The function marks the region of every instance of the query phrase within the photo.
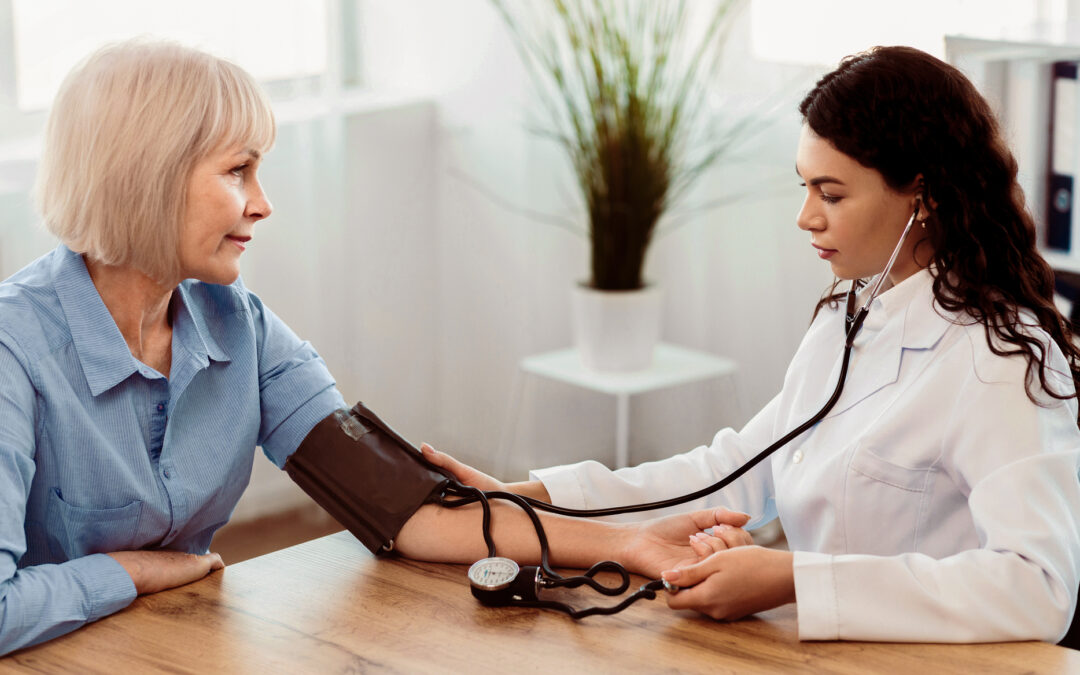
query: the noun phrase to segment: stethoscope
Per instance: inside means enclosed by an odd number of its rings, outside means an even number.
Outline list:
[[[576,610],[565,603],[541,599],[540,594],[543,589],[570,588],[586,585],[605,595],[614,596],[623,594],[630,587],[630,573],[615,561],[603,561],[594,565],[582,575],[567,578],[558,574],[549,566],[549,547],[545,531],[535,509],[572,517],[597,517],[648,511],[684,504],[719,491],[742,476],[776,451],[822,420],[835,405],[844,387],[854,341],[893,266],[920,211],[921,199],[917,200],[916,207],[888,261],[862,306],[856,310],[856,295],[862,287],[861,280],[853,280],[846,295],[845,340],[839,376],[831,397],[817,413],[716,483],[682,496],[640,504],[596,509],[572,509],[554,505],[532,498],[504,491],[485,491],[450,481],[436,500],[443,506],[451,509],[480,501],[483,515],[482,528],[488,555],[471,566],[468,573],[472,594],[486,606],[512,606],[548,608],[562,611],[577,619],[596,614],[615,614],[640,599],[654,599],[661,588],[674,594],[679,588],[661,579],[649,581],[617,605]],[[490,529],[491,515],[489,499],[501,499],[513,502],[525,511],[534,526],[541,548],[540,566],[519,566],[514,560],[498,556]],[[620,584],[607,586],[594,579],[595,575],[606,570],[620,575]]]

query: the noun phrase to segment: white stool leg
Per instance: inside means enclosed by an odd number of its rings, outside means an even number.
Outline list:
[[[628,466],[629,460],[628,452],[629,438],[629,394],[625,393],[620,393],[616,395],[616,468],[623,468]]]
[[[508,456],[516,439],[516,434],[521,401],[525,384],[523,380],[524,376],[519,366],[515,371],[511,394],[502,426],[495,465],[495,477],[500,480],[506,480],[506,475]]]

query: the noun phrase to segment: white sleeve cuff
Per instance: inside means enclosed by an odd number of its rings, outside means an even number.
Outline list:
[[[839,623],[838,596],[832,556],[824,553],[804,552],[794,552],[793,569],[796,593],[798,634],[800,640],[839,640]]]
[[[578,470],[579,464],[573,464],[529,471],[529,480],[540,480],[543,484],[551,498],[551,503],[557,505],[570,508],[581,509],[588,508],[584,491],[578,477]]]

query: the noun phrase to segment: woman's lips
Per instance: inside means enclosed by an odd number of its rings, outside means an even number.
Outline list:
[[[835,249],[829,249],[818,246],[811,244],[816,249],[818,254],[821,259],[826,260],[830,259],[838,251]]]
[[[251,236],[239,236],[227,235],[226,238],[238,247],[242,251],[246,250],[245,243],[251,240]]]

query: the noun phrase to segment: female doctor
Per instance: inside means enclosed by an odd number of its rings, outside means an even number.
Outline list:
[[[667,597],[670,607],[695,609],[717,619],[732,619],[796,601],[800,639],[951,642],[1061,639],[1073,615],[1080,572],[1080,441],[1075,393],[1080,357],[1068,325],[1052,304],[1053,274],[1036,249],[1035,229],[1016,180],[1017,166],[985,101],[958,70],[923,52],[906,47],[880,47],[848,58],[820,80],[799,106],[804,120],[795,165],[807,193],[796,223],[839,280],[864,280],[880,274],[898,246],[895,260],[854,343],[848,382],[829,415],[729,487],[692,505],[722,505],[752,514],[751,528],[780,517],[792,552],[738,545],[724,527],[717,532],[724,540],[698,537],[703,560],[663,575],[684,590]],[[717,481],[820,410],[837,380],[844,343],[845,313],[834,288],[825,296],[787,372],[781,392],[740,431],[721,430],[711,444],[659,461],[613,472],[593,461],[531,472],[530,481],[505,487],[570,507],[595,508],[657,500],[690,492]],[[467,482],[494,488],[502,484],[427,447],[424,452]]]

